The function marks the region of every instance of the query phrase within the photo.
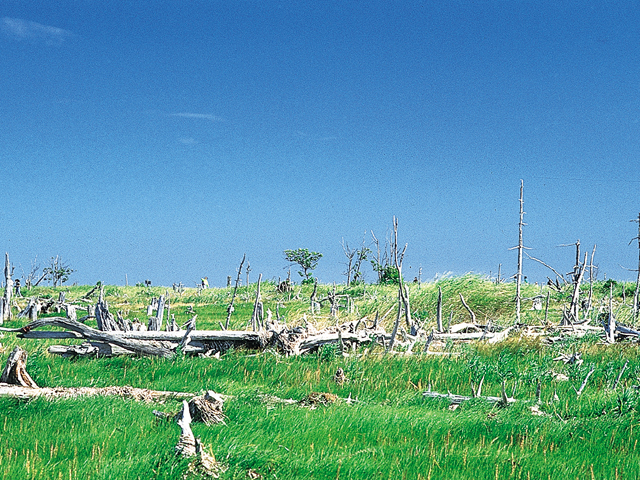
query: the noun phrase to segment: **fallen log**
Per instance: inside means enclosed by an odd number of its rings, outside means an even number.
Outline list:
[[[469,396],[457,395],[449,393],[445,394],[431,391],[427,391],[423,392],[423,396],[429,398],[441,398],[449,400],[451,404],[459,404],[465,401],[470,400],[474,398],[479,398],[487,401],[491,403],[504,403],[504,397],[483,396],[479,396],[475,397]],[[509,397],[505,397],[508,404],[517,402],[515,398]]]
[[[26,326],[19,329],[4,329],[2,330],[20,333],[27,333],[31,330],[45,326],[52,326],[64,328],[80,334],[84,339],[100,341],[116,345],[125,349],[141,355],[161,356],[167,358],[173,357],[174,352],[167,348],[150,344],[146,342],[125,338],[120,333],[101,331],[67,318],[59,317],[50,317],[46,318],[41,318],[31,322]]]
[[[193,393],[148,390],[141,388],[136,388],[129,386],[112,386],[99,388],[95,387],[26,387],[4,383],[0,383],[0,397],[8,397],[22,399],[30,399],[42,397],[50,399],[103,396],[113,396],[147,402],[160,402],[172,399],[188,399],[197,395]]]

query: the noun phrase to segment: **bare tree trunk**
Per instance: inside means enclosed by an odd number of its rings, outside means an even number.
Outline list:
[[[238,271],[236,280],[234,290],[231,301],[227,309],[227,317],[224,329],[228,329],[231,316],[234,310],[233,306],[240,280],[241,272],[242,274],[242,268],[247,254],[244,254]]]
[[[594,245],[589,266],[589,291],[587,311],[585,313],[585,319],[589,314],[592,308],[593,296],[593,281],[595,280],[594,275],[594,258],[596,250],[596,245]]]
[[[404,309],[406,325],[410,329],[412,324],[409,300],[404,284],[402,276],[402,265],[405,252],[406,252],[407,245],[406,243],[402,251],[399,255],[398,248],[397,234],[398,228],[398,220],[394,215],[393,222],[394,234],[392,248],[392,253],[394,258],[394,262],[398,275],[399,290],[398,311],[391,339],[386,352],[392,351],[393,346],[398,329],[401,316]]]
[[[13,281],[11,277],[11,269],[10,265],[8,251],[5,255],[5,265],[4,269],[5,283],[5,289],[3,297],[2,307],[2,314],[0,317],[0,325],[2,325],[5,320],[11,320],[11,300],[13,285]]]
[[[256,295],[251,321],[253,331],[258,331],[262,329],[263,319],[263,304],[261,300],[261,293],[260,291],[262,274],[260,272],[257,286]]]
[[[437,323],[437,329],[438,333],[442,333],[444,332],[443,328],[442,319],[442,291],[440,287],[441,286],[438,286],[438,290],[437,311],[436,319]]]
[[[119,331],[120,329],[118,326],[116,321],[111,313],[109,312],[107,303],[104,299],[104,286],[101,286],[99,299],[96,305],[95,309],[95,313],[97,324],[98,330],[103,331]]]
[[[523,228],[524,224],[523,219],[524,215],[523,204],[524,204],[523,197],[523,180],[521,180],[520,194],[519,229],[518,257],[518,261],[516,279],[516,296],[515,300],[516,304],[516,316],[515,323],[518,324],[521,322],[521,293],[522,271],[523,252],[524,248],[523,239]]]
[[[576,322],[579,321],[579,306],[580,285],[584,276],[588,258],[588,254],[585,252],[584,262],[582,266],[578,266],[577,270],[574,276],[574,289],[570,306],[569,311],[569,315],[573,318],[572,322]]]
[[[637,275],[636,286],[634,294],[634,303],[633,308],[634,316],[634,320],[637,320],[638,315],[638,311],[640,307],[639,305],[640,283],[640,213],[637,220],[638,224],[638,236],[636,237],[638,244],[638,250],[639,254]]]

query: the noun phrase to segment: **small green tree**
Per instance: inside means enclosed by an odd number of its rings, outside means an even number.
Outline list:
[[[311,273],[317,266],[319,260],[323,255],[317,252],[311,252],[305,248],[299,248],[295,250],[284,250],[285,259],[292,265],[296,264],[303,270],[298,272],[301,277],[303,277],[303,283],[313,283],[313,278]]]
[[[70,267],[68,263],[65,262],[58,256],[54,257],[51,257],[49,267],[44,268],[43,272],[47,279],[51,281],[54,287],[61,285],[67,281],[68,281],[69,277],[75,270]]]

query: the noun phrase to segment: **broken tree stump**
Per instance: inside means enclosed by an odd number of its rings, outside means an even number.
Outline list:
[[[7,362],[0,378],[0,383],[32,388],[38,388],[38,386],[26,371],[26,366],[27,352],[19,347],[17,345],[8,357]]]

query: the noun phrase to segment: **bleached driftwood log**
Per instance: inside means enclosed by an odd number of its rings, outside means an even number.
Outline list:
[[[155,401],[162,401],[170,399],[176,399],[191,398],[196,395],[192,393],[150,390],[125,386],[120,387],[114,386],[98,388],[92,387],[38,387],[40,388],[18,386],[5,383],[0,383],[0,396],[24,399],[31,399],[41,397],[49,399],[68,398],[73,398],[83,396],[115,396],[148,402]]]
[[[431,391],[423,392],[423,396],[429,398],[441,398],[449,400],[453,404],[459,404],[465,401],[471,400],[473,398],[479,398],[487,401],[491,403],[505,403],[506,398],[506,404],[515,403],[517,400],[511,397],[506,397],[506,395],[500,397],[488,396],[480,396],[476,397],[452,394],[450,393],[445,394]]]

